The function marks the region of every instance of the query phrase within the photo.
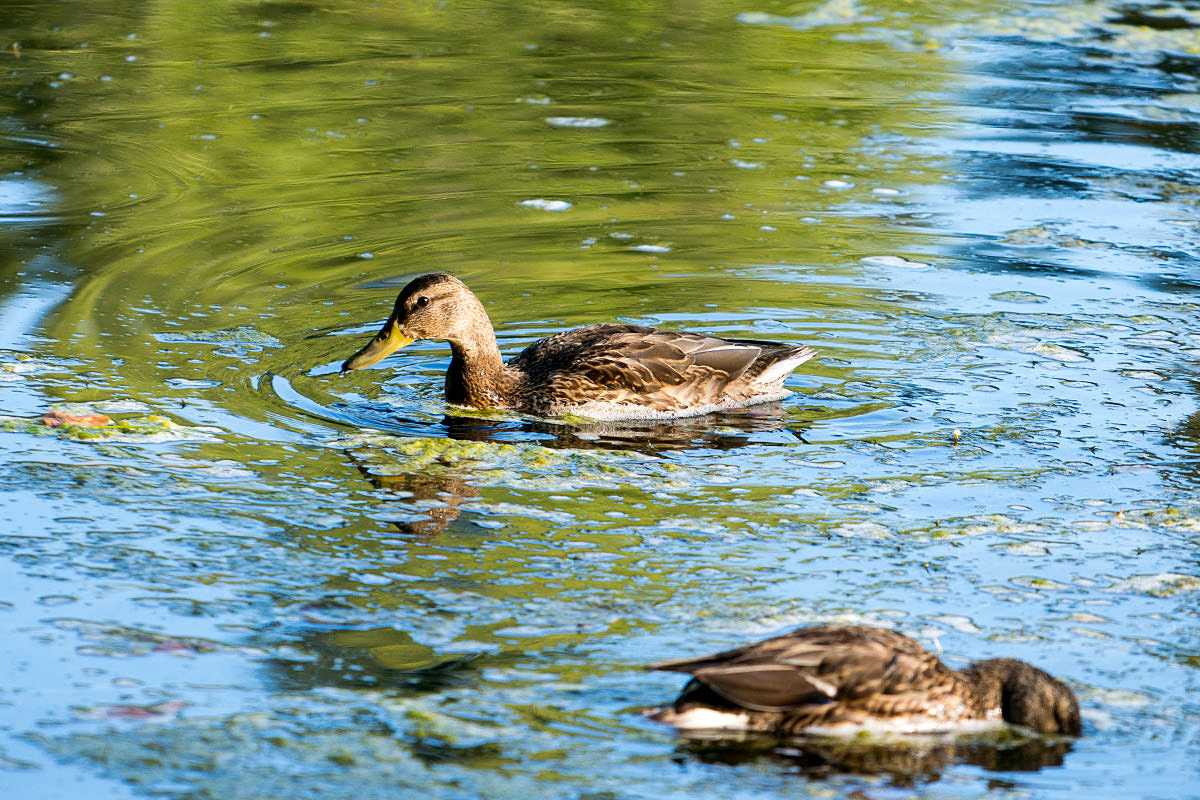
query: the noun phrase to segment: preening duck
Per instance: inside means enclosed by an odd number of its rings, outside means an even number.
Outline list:
[[[794,368],[816,355],[809,347],[764,341],[718,338],[699,334],[624,324],[599,324],[572,329],[535,342],[504,364],[492,324],[481,302],[461,280],[442,272],[414,278],[399,294],[393,312],[378,335],[342,365],[342,373],[372,365],[398,349],[420,339],[448,340],[453,351],[445,382],[446,399],[452,404],[481,408],[499,408],[543,416],[573,414],[603,420],[688,417],[780,399],[788,393],[782,383]]]
[[[786,737],[804,734],[838,734],[862,729],[901,732],[951,731],[987,723],[1009,723],[1042,734],[1080,735],[1081,721],[1077,699],[1069,687],[1031,664],[1006,657],[975,662],[961,670],[951,669],[909,637],[888,629],[864,626],[814,626],[709,656],[662,662],[649,668],[687,673],[692,679],[672,705],[652,711],[648,716],[682,730],[733,730],[758,732]]]

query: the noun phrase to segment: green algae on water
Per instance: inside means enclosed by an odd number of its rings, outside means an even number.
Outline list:
[[[66,421],[54,427],[45,424],[40,417],[36,419],[0,415],[0,430],[42,436],[53,436],[61,439],[81,442],[143,444],[184,441],[218,442],[219,429],[206,426],[190,426],[181,424],[164,415],[151,413],[112,419],[110,423],[103,425],[80,425]],[[74,405],[69,413],[81,416],[96,413],[92,410],[82,411]]]
[[[373,474],[383,477],[402,475],[426,475],[466,478],[479,485],[499,485],[544,492],[563,492],[589,487],[626,487],[667,491],[677,491],[693,487],[702,478],[695,470],[662,458],[628,451],[556,449],[529,443],[484,442],[427,437],[403,437],[365,432],[327,442],[328,446],[350,451],[358,463]]]

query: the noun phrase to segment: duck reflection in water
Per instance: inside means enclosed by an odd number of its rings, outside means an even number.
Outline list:
[[[975,766],[991,772],[1030,772],[1062,765],[1073,744],[1071,740],[1049,740],[1012,731],[987,734],[913,734],[870,741],[831,737],[796,737],[786,741],[754,734],[731,738],[709,738],[697,733],[687,734],[677,749],[679,759],[694,758],[703,762],[735,765],[763,761],[776,763],[809,779],[823,779],[837,774],[886,776],[894,786],[903,787],[940,780],[943,771],[959,764]]]
[[[996,658],[975,662],[960,670],[951,669],[907,636],[881,627],[832,625],[808,627],[728,651],[656,664],[651,669],[683,672],[692,678],[672,705],[646,712],[650,718],[670,725],[692,740],[691,751],[706,759],[732,760],[760,757],[765,751],[786,758],[803,769],[933,776],[945,766],[960,761],[996,769],[1032,769],[1059,764],[1070,747],[1070,738],[1082,733],[1078,701],[1069,687],[1036,667],[1011,658]],[[786,747],[762,743],[786,741]]]
[[[402,517],[390,522],[401,532],[418,536],[434,536],[443,532],[460,516],[466,503],[480,496],[480,489],[462,478],[442,475],[398,474],[376,474],[369,465],[355,460],[356,465],[360,471],[375,488],[395,493],[395,503],[403,505]]]
[[[760,445],[805,443],[802,434],[803,424],[786,417],[779,402],[771,402],[754,407],[700,417],[663,422],[630,420],[609,422],[573,421],[569,423],[528,419],[499,420],[465,416],[447,415],[443,420],[447,437],[459,440],[509,442],[533,440],[546,447],[628,450],[646,453],[686,449],[731,450],[751,445]]]

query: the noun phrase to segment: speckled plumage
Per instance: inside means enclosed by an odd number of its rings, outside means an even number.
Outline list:
[[[981,722],[1007,722],[1041,733],[1079,735],[1081,725],[1078,704],[1072,691],[1059,681],[1025,662],[1004,658],[976,662],[961,670],[952,670],[910,638],[887,629],[863,626],[815,626],[705,657],[668,661],[650,668],[682,672],[693,678],[672,705],[655,711],[651,717],[680,728],[734,727],[784,736],[862,728],[914,731],[948,729]]]
[[[807,347],[752,340],[728,340],[698,334],[622,324],[593,325],[566,331],[533,343],[506,364],[502,362],[491,323],[480,301],[459,279],[438,272],[413,279],[398,296],[393,313],[378,336],[343,364],[343,372],[368,366],[415,339],[444,339],[450,342],[453,355],[446,379],[447,401],[466,406],[509,409],[544,416],[573,413],[603,419],[691,416],[778,399],[787,393],[782,384],[791,370],[816,354]]]

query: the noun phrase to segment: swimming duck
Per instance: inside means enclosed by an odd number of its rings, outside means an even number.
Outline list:
[[[688,417],[780,399],[788,393],[782,385],[790,371],[816,354],[811,348],[764,341],[717,338],[694,333],[662,330],[630,324],[597,324],[566,331],[535,342],[504,364],[491,322],[481,302],[462,281],[448,274],[436,273],[415,278],[399,293],[393,312],[378,335],[342,365],[342,373],[366,367],[420,338],[449,340],[453,356],[444,382],[447,402],[480,408],[502,408],[542,416],[574,414],[603,420]]]
[[[975,662],[961,670],[950,669],[911,638],[888,629],[865,626],[814,626],[709,656],[669,661],[653,665],[650,669],[683,672],[693,677],[672,705],[652,711],[648,716],[682,730],[741,730],[784,736],[846,733],[862,729],[901,732],[944,731],[1004,722],[1044,734],[1080,735],[1081,721],[1077,698],[1067,686],[1041,670],[1017,659],[999,658]]]

